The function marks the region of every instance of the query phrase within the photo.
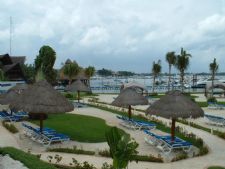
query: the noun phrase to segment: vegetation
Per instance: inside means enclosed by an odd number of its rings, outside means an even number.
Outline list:
[[[212,88],[211,97],[213,97],[214,85],[214,83],[215,75],[218,70],[219,66],[216,61],[216,58],[214,58],[213,62],[209,64],[210,71],[212,75],[211,80],[212,78]]]
[[[11,123],[4,121],[2,121],[2,124],[6,129],[12,133],[18,133],[19,132],[17,128]]]
[[[35,68],[33,64],[24,64],[22,65],[21,65],[23,72],[27,81],[31,83],[33,83],[35,79]]]
[[[185,73],[184,75],[186,69],[188,68],[189,64],[189,59],[191,56],[191,54],[186,53],[186,51],[182,48],[181,47],[181,51],[179,55],[177,55],[176,64],[177,69],[180,71],[180,75],[182,88],[182,92],[184,92],[184,77]]]
[[[49,46],[42,46],[39,51],[39,55],[36,57],[34,66],[35,68],[36,74],[40,69],[43,72],[44,76],[48,82],[52,84],[53,83],[56,81],[56,77],[57,73],[56,72],[53,68],[56,58],[56,54],[54,50]]]
[[[63,72],[67,77],[68,75],[69,80],[69,84],[73,83],[72,82],[72,78],[78,74],[80,70],[80,68],[78,64],[74,61],[73,62],[67,63],[66,63],[63,68]]]
[[[117,72],[118,76],[131,76],[135,75],[135,73],[127,71],[119,71]]]
[[[88,66],[90,67],[85,68],[85,75],[89,78],[93,76],[95,72],[95,68],[92,66]]]
[[[171,69],[174,64],[175,66],[176,60],[176,56],[174,51],[170,52],[169,51],[166,55],[166,61],[168,62],[169,66],[169,73],[168,88],[168,92],[170,90],[171,80]]]
[[[15,148],[11,147],[6,147],[4,148],[0,148],[0,154],[4,155],[8,154],[10,157],[23,163],[27,168],[32,169],[37,169],[37,165],[38,167],[38,169],[58,169],[52,165],[47,163],[40,160],[37,156],[29,154]]]
[[[211,96],[211,97],[208,98],[207,101],[208,102],[216,103],[217,101],[217,99],[216,98]]]
[[[110,70],[104,68],[102,69],[97,71],[98,74],[102,76],[112,76],[113,74],[114,73]]]
[[[109,130],[111,131],[106,132],[106,136],[107,142],[110,148],[110,154],[113,159],[113,167],[116,169],[125,169],[128,165],[129,162],[134,160],[134,156],[138,153],[136,149],[137,149],[138,145],[135,141],[131,139],[129,135],[123,135],[119,132],[118,128],[114,127]]]
[[[212,166],[207,169],[225,169],[225,167],[216,166]]]
[[[161,62],[159,59],[157,63],[154,61],[152,67],[153,82],[152,91],[153,94],[154,92],[155,80],[158,75],[160,74],[161,70]]]
[[[106,141],[105,134],[105,132],[110,130],[110,126],[106,125],[105,120],[98,118],[89,116],[70,114],[61,114],[55,115],[53,114],[48,116],[48,119],[44,121],[44,126],[47,127],[55,129],[58,132],[68,135],[73,140],[79,141],[82,142],[102,142]],[[37,124],[39,124],[39,121],[31,121]],[[120,132],[124,133],[124,131],[120,129]]]
[[[5,76],[5,75],[2,69],[0,69],[0,81],[6,81],[7,79]]]
[[[77,147],[75,146],[72,148],[51,148],[47,149],[47,151],[52,152],[62,152],[66,153],[79,154],[93,155],[96,153],[93,151],[88,151],[81,149],[77,149]]]

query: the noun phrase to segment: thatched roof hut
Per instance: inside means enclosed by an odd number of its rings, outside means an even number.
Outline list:
[[[135,89],[131,88],[127,88],[123,90],[122,90],[118,97],[112,102],[112,105],[122,107],[128,107],[128,113],[130,119],[131,117],[131,105],[144,105],[148,104],[148,100],[142,95],[139,93],[137,93]]]

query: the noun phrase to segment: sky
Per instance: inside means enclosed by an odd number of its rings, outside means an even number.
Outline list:
[[[147,73],[151,71],[153,61],[161,60],[163,73],[168,71],[168,65],[165,60],[165,56],[167,52],[174,51],[179,55],[181,46],[192,55],[188,72],[209,72],[209,64],[215,57],[219,64],[219,72],[225,72],[225,0],[52,0],[48,1],[44,0],[0,0],[0,54],[9,53],[10,15],[12,18],[12,55],[19,56],[26,56],[26,63],[33,63],[42,45],[50,45],[56,52],[57,56],[55,67],[59,69],[64,61],[68,58],[77,61],[79,65],[86,67],[90,65],[98,69],[107,68],[115,71],[122,70],[126,70],[139,73]]]

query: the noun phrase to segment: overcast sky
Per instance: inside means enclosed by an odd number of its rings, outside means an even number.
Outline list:
[[[192,55],[188,72],[208,72],[208,66],[214,57],[219,61],[219,71],[225,71],[225,0],[111,0],[25,0],[0,0],[0,54],[9,53],[9,19],[12,15],[13,25],[13,32],[12,55],[26,55],[26,63],[32,63],[42,45],[49,45],[54,48],[57,54],[57,58],[55,66],[57,68],[68,58],[75,60],[83,67],[90,65],[94,66],[98,69],[105,68],[115,70],[127,70],[137,72],[150,72],[153,61],[162,60],[163,72],[167,71],[168,67],[165,61],[165,54],[169,51],[173,51],[180,52],[180,47],[184,47],[185,50]]]

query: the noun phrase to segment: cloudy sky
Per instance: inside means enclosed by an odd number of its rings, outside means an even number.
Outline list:
[[[32,63],[42,45],[49,45],[54,48],[57,54],[57,58],[55,66],[57,68],[68,58],[75,60],[82,66],[94,65],[97,69],[106,68],[114,70],[128,70],[136,72],[150,72],[153,61],[162,60],[163,71],[167,71],[168,67],[165,61],[165,54],[169,51],[173,51],[180,52],[180,47],[184,47],[185,50],[192,55],[189,70],[191,72],[208,72],[209,63],[216,57],[220,65],[220,71],[225,71],[225,0],[130,0],[52,0],[48,1],[44,0],[0,0],[0,54],[9,53],[9,19],[12,15],[13,25],[13,32],[12,55],[23,55],[27,56],[27,63]]]

